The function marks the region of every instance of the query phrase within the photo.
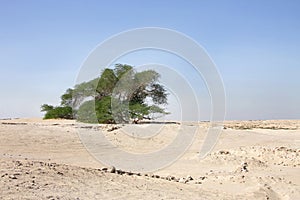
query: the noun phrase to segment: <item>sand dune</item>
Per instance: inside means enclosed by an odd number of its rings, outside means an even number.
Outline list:
[[[300,199],[300,121],[295,120],[265,121],[235,121],[225,122],[224,129],[214,150],[205,159],[199,160],[198,153],[204,140],[209,123],[164,124],[120,125],[92,125],[80,123],[70,120],[12,119],[14,120],[0,120],[0,199],[7,199]],[[176,136],[179,126],[197,127],[197,133],[193,143],[181,158],[165,168],[149,173],[130,172],[119,169],[113,170],[96,160],[85,148],[78,136],[78,130],[101,131],[112,144],[125,151],[136,153],[148,153],[167,146]],[[130,133],[146,138],[139,140],[125,133]]]

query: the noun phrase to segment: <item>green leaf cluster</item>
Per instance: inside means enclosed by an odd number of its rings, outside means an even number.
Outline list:
[[[65,93],[61,97],[61,105],[56,107],[46,104],[42,105],[41,109],[45,114],[44,119],[56,118],[75,119],[79,121],[91,123],[128,123],[133,120],[154,119],[163,115],[168,114],[162,106],[167,105],[167,93],[163,86],[159,84],[160,74],[153,70],[148,70],[140,72],[134,71],[132,66],[128,65],[118,64],[112,69],[107,68],[102,71],[101,76],[90,81],[79,84],[72,88],[67,89]]]

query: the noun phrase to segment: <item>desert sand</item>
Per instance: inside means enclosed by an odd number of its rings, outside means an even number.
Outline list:
[[[125,125],[92,125],[80,123],[72,120],[13,119],[0,120],[0,199],[300,199],[300,120],[254,121],[231,121],[225,122],[223,131],[213,151],[203,159],[199,159],[198,154],[209,126],[208,122],[178,124],[174,123],[149,126],[149,124]],[[129,152],[140,153],[147,153],[167,146],[177,134],[178,126],[197,127],[197,132],[192,144],[182,157],[168,166],[150,173],[131,172],[105,165],[97,160],[88,152],[78,136],[78,130],[101,131],[112,144]],[[139,134],[141,130],[150,130],[154,129],[161,133],[146,139],[136,140],[123,132],[130,132]]]

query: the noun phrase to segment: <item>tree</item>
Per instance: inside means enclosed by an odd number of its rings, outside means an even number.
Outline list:
[[[46,113],[44,118],[68,118],[66,119],[74,118],[82,122],[97,123],[128,123],[133,120],[154,119],[163,115],[168,114],[162,106],[167,105],[167,93],[163,86],[158,83],[160,76],[158,73],[153,70],[148,70],[140,72],[134,71],[132,66],[128,65],[117,64],[114,69],[107,68],[102,71],[101,76],[93,80],[76,85],[73,89],[69,88],[61,97],[61,105],[57,107],[45,104],[40,108]]]
[[[44,117],[44,119],[55,119],[59,118],[64,119],[73,119],[72,108],[73,107],[66,106],[62,106],[54,107],[50,105],[45,104],[43,105],[42,106],[42,111],[45,111],[46,113]]]

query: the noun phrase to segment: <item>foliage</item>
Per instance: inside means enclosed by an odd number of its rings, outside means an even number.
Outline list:
[[[64,119],[73,119],[72,108],[73,107],[67,106],[61,106],[55,107],[45,104],[43,105],[42,106],[42,111],[46,111],[46,113],[44,117],[44,119],[55,119],[59,118]]]
[[[77,120],[82,122],[91,123],[114,123],[114,120],[111,113],[111,97],[107,96],[100,100],[94,100],[96,101],[91,100],[84,102],[80,107],[77,113]]]
[[[128,123],[134,119],[142,120],[143,119],[153,119],[162,115],[169,114],[159,105],[167,105],[167,93],[163,86],[158,83],[160,75],[153,70],[148,70],[140,72],[134,71],[132,66],[128,65],[117,64],[114,69],[104,69],[100,77],[87,82],[76,85],[73,89],[69,88],[61,97],[61,105],[57,107],[45,104],[41,106],[41,110],[46,113],[44,119],[55,118],[65,118],[70,119],[75,118],[79,121],[93,123]]]

